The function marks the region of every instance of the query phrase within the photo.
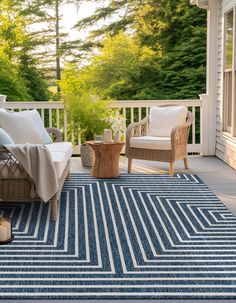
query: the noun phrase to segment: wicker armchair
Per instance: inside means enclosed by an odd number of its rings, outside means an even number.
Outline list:
[[[41,201],[36,192],[35,185],[32,180],[27,174],[22,166],[4,146],[0,146],[0,199],[1,203],[8,202],[26,202]],[[50,201],[51,205],[51,218],[53,221],[57,220],[58,212],[58,205],[61,192],[64,182],[65,178],[69,175],[69,162],[68,162],[59,180],[59,188],[56,194],[52,197]],[[61,134],[59,130],[55,128],[48,128],[47,130],[53,137],[55,142],[60,142],[62,138]]]
[[[188,110],[186,121],[184,124],[176,126],[172,129],[170,138],[171,144],[171,148],[166,150],[162,149],[155,149],[145,148],[145,145],[141,148],[130,147],[130,139],[133,137],[138,137],[147,136],[149,132],[149,116],[145,117],[142,121],[130,124],[127,129],[126,136],[126,151],[125,153],[128,159],[128,173],[132,172],[131,171],[132,163],[132,159],[153,160],[151,161],[170,162],[170,168],[169,172],[172,177],[174,174],[174,164],[175,160],[183,159],[185,168],[188,169],[188,161],[187,157],[188,155],[187,151],[187,147],[189,132],[190,127],[194,119],[192,113]]]

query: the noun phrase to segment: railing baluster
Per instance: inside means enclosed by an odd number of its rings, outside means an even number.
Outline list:
[[[135,122],[134,121],[134,108],[132,106],[131,111],[131,123]]]
[[[74,142],[75,138],[74,132],[72,132],[71,135],[71,141]]]
[[[126,115],[126,108],[123,107],[123,111],[124,123],[124,128],[125,130],[127,126],[126,125],[126,118],[127,120]]]
[[[195,144],[196,142],[196,133],[195,124],[196,118],[195,120],[196,116],[195,106],[192,107],[192,112],[194,119],[192,126],[192,144]]]
[[[58,109],[56,109],[56,124],[58,129],[60,129],[60,110]]]
[[[65,109],[64,112],[64,141],[67,141],[67,113]]]
[[[138,110],[138,121],[140,122],[142,119],[142,107],[139,107]]]
[[[79,133],[78,138],[78,144],[80,147],[81,143],[81,137]]]
[[[203,132],[203,122],[202,124],[203,118],[203,108],[201,105],[200,110],[200,144],[202,144]]]
[[[52,127],[52,109],[49,109],[49,127]]]
[[[43,123],[44,127],[45,125],[45,110],[43,109],[41,109],[41,115]]]

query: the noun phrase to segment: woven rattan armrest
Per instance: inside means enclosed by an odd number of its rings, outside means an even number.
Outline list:
[[[2,188],[1,189],[2,183],[1,185],[2,180],[19,180],[24,179],[29,177],[21,165],[13,156],[8,150],[5,146],[1,145],[0,146],[0,193]]]
[[[148,117],[145,117],[144,119],[139,122],[135,122],[130,124],[127,129],[126,133],[126,137],[127,141],[130,137],[139,136],[143,136],[147,134],[148,121]]]
[[[48,128],[46,128],[47,132],[51,135],[53,135],[54,142],[62,142],[62,135],[59,129],[52,127]]]
[[[183,145],[187,145],[190,127],[194,120],[194,118],[191,112],[189,110],[188,112],[187,121],[184,123],[173,128],[171,132],[171,140],[172,150],[178,146]]]
[[[171,134],[171,142],[172,150],[178,146],[187,144],[189,132],[189,125],[186,123],[183,124],[172,129]]]
[[[127,156],[130,146],[130,138],[132,137],[143,136],[147,134],[148,128],[148,117],[145,117],[144,119],[139,122],[135,122],[130,124],[127,129],[126,134],[126,154]]]

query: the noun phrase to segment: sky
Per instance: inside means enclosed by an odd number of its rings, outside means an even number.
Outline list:
[[[80,20],[93,14],[96,9],[107,4],[109,0],[102,0],[94,2],[90,0],[81,1],[78,8],[75,4],[65,4],[60,7],[60,12],[61,17],[60,24],[60,32],[69,34],[65,39],[66,41],[81,40],[86,39],[92,29],[90,28],[79,31],[73,28],[76,23]],[[33,30],[36,30],[44,28],[45,29],[48,27],[47,23],[39,23],[37,24],[33,24],[32,27]],[[53,52],[54,48],[50,46],[47,46],[49,52]],[[100,21],[98,25],[99,26],[104,24],[104,21]],[[52,15],[55,13],[54,10],[48,11]],[[44,51],[45,51],[45,46],[43,47]]]
[[[67,33],[68,30],[70,37],[70,38],[74,39],[81,38],[81,36],[85,36],[87,35],[87,31],[81,32],[79,33],[77,29],[72,29],[75,23],[80,19],[87,17],[93,13],[96,9],[98,5],[94,3],[91,3],[91,1],[82,1],[79,8],[75,7],[77,6],[73,4],[64,4],[60,12],[61,13],[63,17],[61,21],[61,25],[63,29],[64,28]]]
[[[88,34],[89,30],[84,30],[80,32],[79,33],[77,29],[73,29],[74,26],[79,20],[89,16],[92,15],[99,6],[98,2],[94,3],[90,0],[89,2],[85,0],[80,2],[80,6],[78,7],[74,4],[65,4],[60,7],[60,14],[62,18],[61,17],[60,24],[61,32],[64,32],[69,33],[69,39],[72,40],[85,37]],[[45,23],[37,23],[30,26],[34,30],[45,28],[48,25]],[[55,14],[54,10],[50,8],[49,12],[53,15]],[[105,2],[106,1],[102,0],[101,2]]]

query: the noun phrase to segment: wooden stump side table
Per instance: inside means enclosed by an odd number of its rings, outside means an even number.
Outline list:
[[[123,142],[115,143],[96,143],[92,141],[85,142],[92,147],[94,151],[95,155],[95,160],[92,169],[92,176],[96,177],[97,178],[114,178],[118,176],[119,176],[119,161],[120,153],[124,144]]]

